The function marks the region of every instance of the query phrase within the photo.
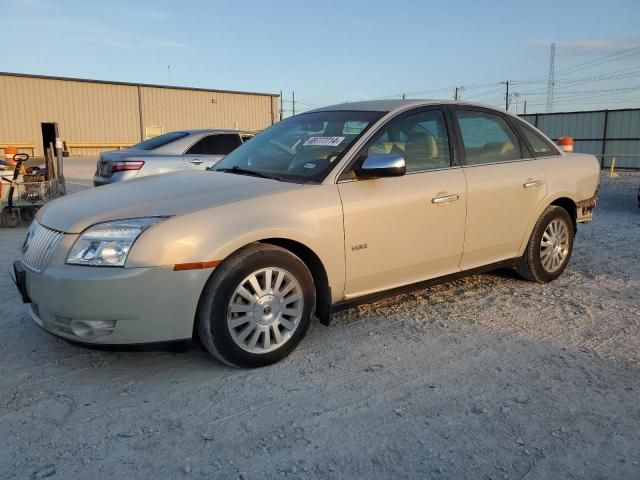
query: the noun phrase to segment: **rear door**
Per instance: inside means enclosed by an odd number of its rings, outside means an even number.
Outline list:
[[[190,147],[183,156],[185,164],[190,168],[201,170],[211,167],[226,155],[242,144],[242,140],[239,134],[231,134],[221,133],[219,134],[207,134]]]
[[[467,215],[464,248],[461,264],[463,270],[515,258],[522,243],[529,221],[546,194],[545,175],[538,161],[532,158],[525,144],[511,126],[507,116],[491,110],[469,107],[452,107],[456,124],[463,165],[462,169],[467,183]]]

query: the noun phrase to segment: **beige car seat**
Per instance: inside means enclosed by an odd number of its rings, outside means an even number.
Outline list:
[[[449,163],[447,158],[440,158],[438,145],[436,140],[433,135],[425,131],[411,133],[407,140],[404,155],[408,171],[416,171],[427,170],[437,168],[448,167]]]

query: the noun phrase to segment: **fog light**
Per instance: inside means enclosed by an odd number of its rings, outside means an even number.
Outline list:
[[[93,338],[108,335],[112,333],[115,327],[116,321],[114,320],[109,321],[103,320],[73,320],[70,325],[73,334],[81,338]]]

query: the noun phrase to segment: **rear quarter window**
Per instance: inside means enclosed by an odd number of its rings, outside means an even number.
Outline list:
[[[518,125],[529,146],[532,153],[535,157],[539,157],[559,155],[558,150],[552,145],[546,139],[523,122],[518,122]]]

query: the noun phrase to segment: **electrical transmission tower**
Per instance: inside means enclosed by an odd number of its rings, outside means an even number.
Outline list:
[[[555,77],[554,71],[555,53],[556,43],[551,43],[550,61],[547,91],[546,108],[546,112],[553,112],[554,91],[555,81],[554,75]]]

